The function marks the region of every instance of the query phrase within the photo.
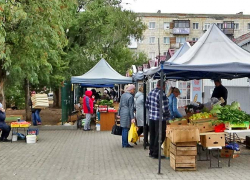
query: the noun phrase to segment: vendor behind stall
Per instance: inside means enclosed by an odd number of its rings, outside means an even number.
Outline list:
[[[177,98],[180,94],[180,90],[179,89],[175,87],[171,87],[169,90],[168,95],[167,94],[169,102],[170,118],[172,119],[177,118],[181,118],[182,116],[179,112],[177,108]]]
[[[218,99],[220,99],[221,97],[226,101],[222,104],[220,105],[224,105],[223,106],[227,104],[227,100],[228,92],[226,88],[222,85],[221,79],[217,79],[215,80],[214,81],[215,87],[213,92],[212,97],[214,97]]]

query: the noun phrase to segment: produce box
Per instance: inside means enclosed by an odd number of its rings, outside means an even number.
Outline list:
[[[26,127],[24,128],[29,127],[32,125],[30,123],[26,122],[21,122],[20,125],[20,127]]]
[[[224,148],[221,150],[220,157],[225,158],[229,158],[230,157],[235,158],[239,157],[240,153],[240,151],[230,150],[232,149],[226,149]]]
[[[243,129],[249,129],[249,121],[245,121],[244,123],[236,124],[232,124],[228,122],[229,123],[225,123],[225,128],[229,130],[240,128]]]
[[[196,156],[177,156],[171,153],[170,154],[170,165],[173,169],[177,171],[179,170],[181,171],[186,170],[190,171],[191,170],[196,170]]]
[[[178,126],[173,126],[169,125],[168,127],[167,125],[167,137],[169,137],[172,143],[183,142],[187,142],[200,141],[200,136],[198,128],[194,126],[190,126],[186,125],[181,126],[177,125]]]
[[[200,133],[209,132],[213,132],[215,127],[215,122],[213,122],[217,120],[217,117],[213,117],[211,118],[204,119],[192,120],[191,119],[190,124],[194,126],[198,127],[198,128],[200,132]]]
[[[173,125],[187,125],[188,123],[187,119],[181,119],[179,120],[174,120],[171,122],[170,120],[170,124]]]
[[[165,138],[165,140],[163,144],[163,153],[166,158],[169,158],[170,156],[170,143],[171,143],[169,138]]]
[[[12,122],[11,125],[12,129],[14,127],[20,127],[20,124],[17,122]]]
[[[170,151],[173,155],[178,156],[196,156],[197,154],[197,145],[196,147],[197,143],[195,141],[194,143],[190,143],[191,146],[178,146],[178,144],[175,144],[171,143],[170,146]]]
[[[221,147],[225,146],[225,134],[209,134],[205,135],[202,135],[201,138],[201,145],[204,147],[218,147],[223,146]]]

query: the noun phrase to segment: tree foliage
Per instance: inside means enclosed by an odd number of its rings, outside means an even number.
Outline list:
[[[123,74],[125,74],[126,70],[133,64],[140,65],[146,60],[146,56],[142,53],[136,53],[129,50],[127,46],[130,42],[130,36],[136,39],[140,39],[146,27],[136,15],[136,14],[130,11],[122,10],[120,5],[120,1],[114,0],[96,0],[92,1],[80,1],[81,6],[84,10],[83,12],[79,13],[68,33],[69,41],[67,52],[67,59],[69,60],[70,72],[71,75],[77,75],[85,73],[88,70],[102,58],[106,59],[114,69]]]

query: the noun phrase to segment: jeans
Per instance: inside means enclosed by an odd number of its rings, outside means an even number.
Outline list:
[[[84,130],[89,130],[90,128],[91,118],[91,114],[90,113],[86,113],[86,120],[84,126]]]
[[[156,157],[158,157],[159,147],[159,120],[151,120],[149,121],[150,125],[149,123],[150,135],[150,144],[149,151],[150,149],[149,155]],[[166,137],[166,121],[162,121],[162,135],[161,144],[163,143]]]
[[[1,140],[6,139],[8,138],[6,137],[8,137],[11,130],[11,127],[9,125],[5,124],[1,124],[0,127],[1,131],[2,129]]]
[[[41,109],[36,109],[36,110],[32,112],[32,121],[34,126],[36,126],[38,121],[40,124],[41,122],[40,113]]]
[[[122,147],[126,147],[129,146],[128,139],[128,134],[129,128],[123,127],[122,128]]]

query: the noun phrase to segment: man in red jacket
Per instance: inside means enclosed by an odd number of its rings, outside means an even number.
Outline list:
[[[86,116],[86,120],[84,125],[84,129],[82,130],[87,131],[91,130],[90,128],[91,116],[93,113],[93,101],[91,95],[92,97],[92,91],[87,91],[86,90],[85,95],[83,98],[83,110]]]

